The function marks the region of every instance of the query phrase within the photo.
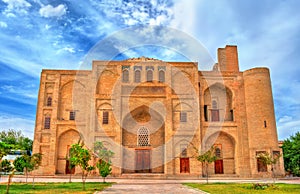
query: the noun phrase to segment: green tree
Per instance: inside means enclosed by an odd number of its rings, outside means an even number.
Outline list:
[[[0,172],[8,173],[12,171],[13,169],[13,165],[12,167],[11,162],[6,159],[4,160],[2,160],[0,164]]]
[[[9,153],[10,149],[10,147],[7,143],[3,142],[0,141],[0,161],[1,161],[3,157]]]
[[[274,167],[274,166],[279,160],[281,156],[282,155],[279,155],[275,157],[274,157],[267,152],[263,152],[259,154],[255,157],[260,160],[263,164],[271,167],[271,171],[273,180],[275,183]]]
[[[99,173],[102,177],[103,178],[103,182],[105,182],[105,178],[109,175],[110,175],[112,170],[111,165],[111,158],[113,157],[114,153],[106,148],[105,147],[102,142],[95,142],[94,145],[94,152],[98,160],[96,164],[97,169],[98,167]]]
[[[97,169],[98,167],[99,173],[103,179],[103,183],[107,182],[105,180],[105,178],[109,175],[110,175],[112,170],[111,166],[111,162],[107,162],[100,159],[99,159],[97,163],[96,164]]]
[[[22,134],[21,130],[18,131],[13,129],[9,129],[9,130],[0,132],[0,142],[2,142],[8,145],[10,149],[19,149],[32,151],[32,147],[33,141],[27,137],[26,137]]]
[[[196,157],[196,158],[200,163],[201,161],[202,166],[204,169],[203,173],[204,172],[205,172],[204,176],[206,177],[206,181],[208,184],[209,170],[209,164],[210,164],[218,159],[217,158],[215,155],[214,147],[213,146],[208,150],[200,152],[198,150],[197,154],[198,153]]]
[[[20,156],[21,157],[17,157],[14,161],[13,164],[15,168],[16,171],[19,172],[23,172],[25,167],[25,164],[26,162],[24,157]]]
[[[300,132],[298,132],[294,135],[291,135],[288,139],[284,140],[282,147],[283,151],[284,166],[286,171],[293,173],[293,175],[300,176]]]
[[[81,166],[80,167],[82,171],[82,176],[83,190],[85,190],[85,182],[90,172],[95,169],[94,166],[89,165],[89,161],[91,160],[91,154],[89,150],[84,148],[84,144],[79,142],[77,143],[72,145],[70,149],[70,161],[73,165],[77,166]]]
[[[26,154],[22,156],[17,158],[14,162],[15,165],[19,172],[20,171],[24,171],[26,179],[26,184],[28,179],[28,174],[34,170],[38,169],[39,165],[40,166],[42,158],[42,154],[38,153],[36,153],[30,156]],[[33,185],[34,183],[34,176],[33,178]]]

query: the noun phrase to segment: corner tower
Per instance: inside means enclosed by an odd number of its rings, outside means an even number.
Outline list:
[[[243,72],[245,93],[245,102],[246,108],[247,122],[249,141],[249,150],[250,158],[253,158],[250,162],[251,170],[252,174],[255,175],[265,171],[265,169],[259,169],[262,168],[267,168],[261,166],[256,158],[257,155],[262,152],[267,152],[274,156],[276,153],[280,152],[278,145],[278,141],[275,116],[274,107],[271,84],[270,73],[268,68],[254,68]]]

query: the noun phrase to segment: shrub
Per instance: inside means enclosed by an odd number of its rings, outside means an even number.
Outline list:
[[[278,186],[274,185],[275,184],[263,183],[253,183],[252,185],[252,189],[257,190],[264,190],[268,188],[273,189],[278,189]]]

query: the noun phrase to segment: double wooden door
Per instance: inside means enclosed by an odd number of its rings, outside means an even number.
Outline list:
[[[136,150],[136,173],[149,173],[151,172],[150,161],[150,150]]]
[[[180,158],[180,173],[189,173],[190,171],[189,158]]]
[[[223,160],[216,160],[215,163],[215,174],[223,174],[224,173],[223,170]]]

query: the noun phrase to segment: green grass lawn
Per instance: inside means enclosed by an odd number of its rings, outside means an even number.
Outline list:
[[[277,183],[273,188],[269,187],[264,190],[256,190],[252,188],[253,184],[249,183],[219,183],[200,184],[194,183],[184,183],[184,185],[199,189],[212,194],[264,194],[286,194],[284,193],[293,194],[300,194],[300,185],[298,184],[285,184]]]
[[[90,194],[95,192],[96,191],[100,191],[107,187],[111,186],[113,184],[111,183],[93,183],[87,182],[86,185],[86,189],[84,192],[82,189],[82,183],[80,182],[72,183],[35,183],[35,187],[33,189],[32,183],[12,183],[10,187],[9,192],[11,194],[20,194],[20,193],[24,194],[39,193],[52,194],[73,193],[84,194],[88,193]],[[0,192],[1,194],[6,192],[6,184],[0,184]]]

